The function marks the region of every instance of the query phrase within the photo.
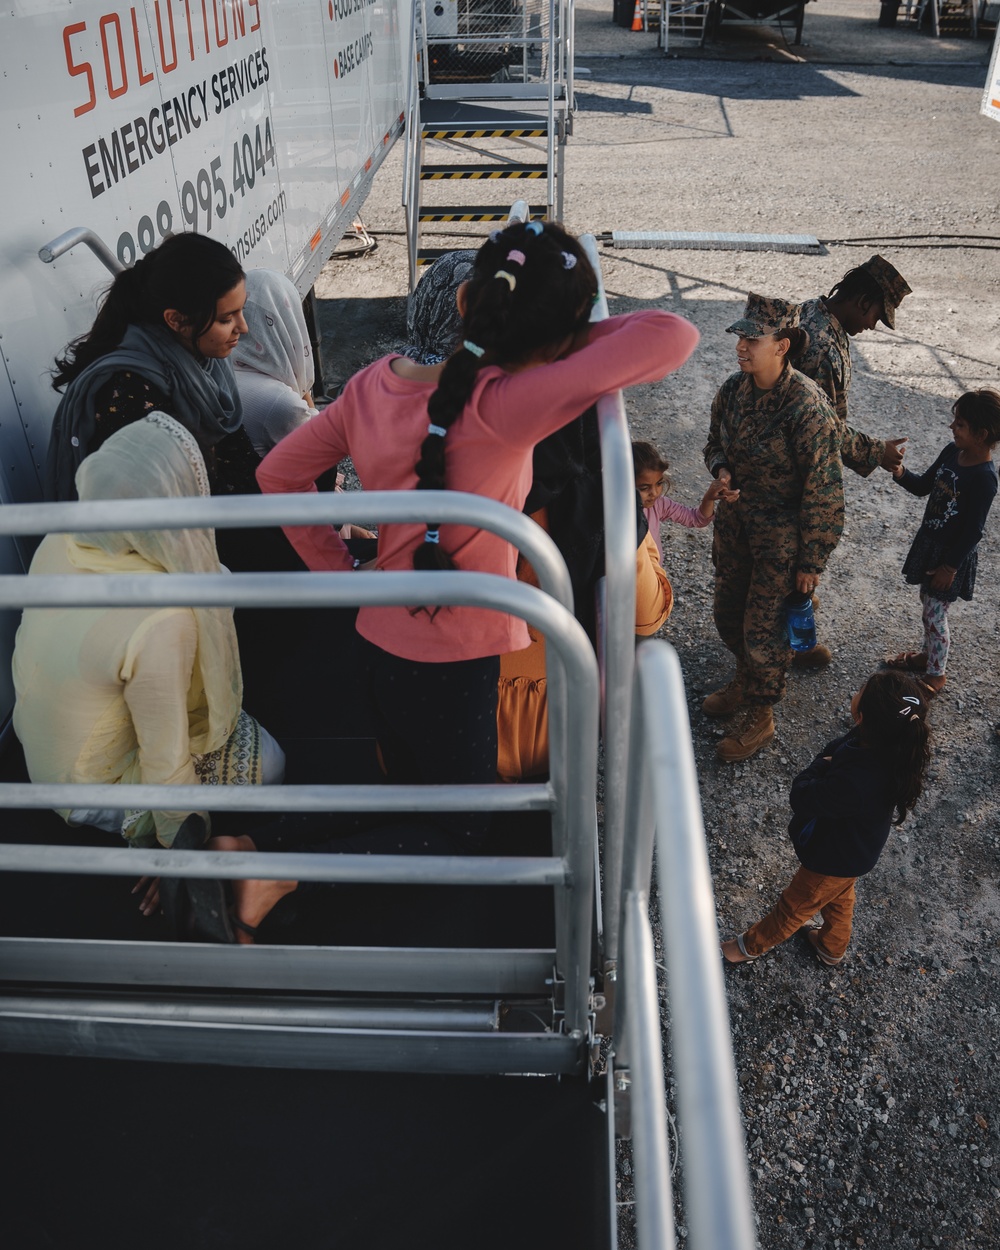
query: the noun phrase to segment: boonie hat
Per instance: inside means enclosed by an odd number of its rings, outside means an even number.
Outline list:
[[[895,310],[907,294],[911,293],[911,289],[896,269],[880,255],[876,254],[859,267],[868,272],[878,285],[883,295],[883,313],[880,320],[890,328],[895,329]]]
[[[749,292],[743,316],[727,328],[727,333],[733,333],[745,338],[758,338],[773,335],[780,331],[796,328],[799,323],[799,306],[788,301],[778,298],[770,298],[751,292]]]

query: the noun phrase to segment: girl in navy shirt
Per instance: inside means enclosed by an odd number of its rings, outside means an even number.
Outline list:
[[[851,936],[856,879],[876,866],[893,824],[901,824],[921,793],[929,757],[929,730],[926,720],[926,705],[916,681],[899,672],[885,671],[874,674],[852,700],[851,709],[856,726],[847,734],[831,742],[793,782],[790,799],[793,812],[788,831],[801,866],[771,912],[744,933],[721,944],[728,963],[743,963],[759,957],[805,926],[818,911],[823,917],[822,927],[805,931],[821,963],[832,967],[843,961]]]

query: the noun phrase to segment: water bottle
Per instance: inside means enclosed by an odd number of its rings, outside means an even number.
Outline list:
[[[808,651],[815,647],[817,642],[811,595],[792,593],[787,596],[784,603],[789,642],[792,649],[801,652]]]

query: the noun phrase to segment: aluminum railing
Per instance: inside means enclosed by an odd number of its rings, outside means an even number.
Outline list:
[[[627,822],[630,833],[623,864],[620,951],[613,1062],[618,1076],[631,1083],[637,1219],[641,1245],[675,1246],[662,1068],[662,1052],[652,941],[647,909],[655,838],[659,902],[670,1009],[670,1036],[677,1090],[679,1133],[684,1156],[684,1211],[691,1250],[755,1250],[756,1244],[743,1130],[740,1114],[712,886],[682,676],[675,650],[663,641],[644,644],[637,654],[632,743],[628,773]]]
[[[532,1070],[568,1070],[579,1063],[589,1031],[595,819],[594,802],[598,702],[596,662],[585,633],[567,609],[571,602],[565,567],[548,537],[526,517],[491,501],[451,492],[392,493],[26,505],[0,509],[0,533],[33,534],[46,531],[358,521],[369,518],[481,525],[517,543],[539,571],[539,581],[555,596],[498,576],[473,573],[281,574],[19,577],[0,577],[0,606],[68,607],[77,606],[387,606],[421,602],[445,605],[473,604],[521,616],[546,636],[557,700],[566,704],[551,726],[552,752],[565,760],[547,785],[434,787],[352,786],[212,787],[213,810],[270,811],[551,810],[554,854],[548,859],[469,860],[458,857],[263,855],[0,845],[0,869],[15,871],[84,871],[106,874],[315,880],[549,885],[556,894],[556,965],[565,982],[564,1040],[576,1054],[575,1062],[564,1049],[547,1061],[536,1044]],[[139,965],[156,980],[161,962],[203,984],[227,985],[234,970],[273,977],[275,948],[201,948],[206,959],[192,963],[189,951],[160,944],[90,943],[107,982],[128,982]],[[201,787],[88,787],[0,785],[1,807],[132,806],[202,807],[207,796]],[[444,952],[437,984],[459,984],[486,992],[531,959],[479,952]],[[281,966],[293,982],[335,990],[337,965],[347,968],[346,989],[358,987],[359,961],[349,953],[315,952],[281,947]],[[49,968],[49,979],[64,979],[64,963],[80,944],[7,938],[0,945],[5,970]],[[445,1063],[436,1040],[416,1031],[406,1036],[423,1066]],[[485,1070],[515,1070],[510,1039],[496,1039]],[[37,1031],[38,1025],[14,1010],[3,1013],[3,1032]],[[398,991],[406,977],[392,977],[390,962],[361,957]],[[171,1026],[141,1018],[129,1028],[161,1036]]]
[[[605,527],[605,592],[602,596],[601,666],[604,757],[603,954],[605,968],[613,980],[619,945],[619,900],[625,825],[625,781],[627,770],[635,646],[635,556],[637,543],[634,475],[630,433],[621,391],[602,397],[597,406],[601,446]],[[599,278],[599,294],[591,319],[599,322],[609,315],[595,236],[585,234],[580,240]]]

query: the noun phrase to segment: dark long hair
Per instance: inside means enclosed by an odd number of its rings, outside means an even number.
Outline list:
[[[481,365],[506,365],[528,360],[538,352],[567,338],[586,326],[597,289],[597,278],[578,241],[555,223],[516,223],[490,237],[477,252],[474,270],[466,288],[462,345],[446,361],[436,389],[428,400],[429,423],[446,432],[462,412],[471,395]],[[417,464],[418,489],[438,490],[447,488],[445,462],[447,436],[429,433],[422,443]],[[420,543],[412,560],[417,570],[453,569],[455,565],[449,553],[434,539]],[[430,522],[427,531],[436,538],[438,525]]]
[[[884,670],[870,676],[859,695],[858,708],[861,719],[859,730],[861,744],[879,757],[895,784],[895,824],[901,824],[921,794],[930,757],[931,734],[927,719],[927,705],[917,682],[906,674],[892,670]]]
[[[964,393],[953,405],[951,414],[964,420],[974,432],[983,436],[991,450],[1000,440],[1000,394],[990,389],[981,389]]]
[[[130,324],[163,325],[163,313],[168,309],[176,309],[192,325],[194,346],[212,324],[218,301],[244,278],[244,271],[228,248],[208,236],[186,233],[168,237],[156,248],[117,275],[104,297],[91,330],[68,345],[65,356],[56,358],[52,387],[60,390],[93,362],[117,348]]]
[[[638,440],[633,440],[631,444],[634,472],[637,477],[640,472],[649,471],[665,475],[669,469],[669,463],[654,445],[646,441]],[[664,482],[664,491],[669,490],[670,482],[668,478]]]

